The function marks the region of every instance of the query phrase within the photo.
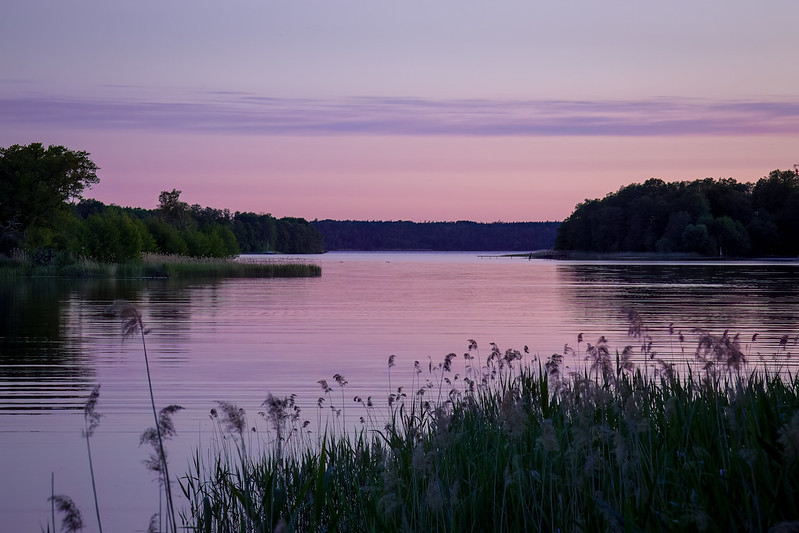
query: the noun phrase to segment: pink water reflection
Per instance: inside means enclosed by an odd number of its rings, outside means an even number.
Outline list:
[[[323,392],[317,382],[339,373],[349,382],[343,391],[334,385],[333,397],[353,427],[364,409],[351,398],[371,396],[381,410],[389,393],[387,359],[393,353],[397,364],[391,371],[391,385],[411,388],[449,353],[454,351],[453,373],[462,373],[468,339],[476,340],[484,359],[494,341],[501,349],[529,347],[528,361],[562,352],[566,342],[576,349],[579,332],[588,343],[605,334],[613,350],[631,343],[622,306],[639,308],[661,355],[675,346],[668,325],[690,337],[696,326],[719,333],[727,328],[747,339],[760,334],[748,353],[770,356],[777,352],[781,335],[799,333],[799,299],[796,264],[655,264],[563,263],[459,253],[340,253],[301,258],[322,264],[322,278],[176,283],[157,281],[132,281],[100,286],[80,282],[53,291],[55,337],[42,343],[45,355],[50,345],[64,353],[47,364],[30,365],[6,352],[2,388],[2,477],[25,481],[0,487],[0,516],[19,531],[33,528],[47,520],[50,472],[56,473],[57,492],[69,493],[91,519],[91,495],[79,407],[95,382],[102,385],[98,410],[104,414],[93,443],[105,528],[117,531],[144,528],[158,504],[156,485],[141,463],[148,451],[137,446],[139,433],[151,423],[140,343],[121,339],[118,320],[103,313],[114,298],[126,298],[140,306],[151,332],[147,337],[158,405],[179,404],[186,408],[175,417],[180,436],[169,445],[172,472],[185,472],[193,449],[219,436],[208,412],[220,400],[235,403],[247,410],[253,447],[269,444],[268,424],[257,413],[268,392],[280,396],[293,394],[314,428],[320,416],[316,402]],[[417,360],[426,372],[419,377],[413,369]],[[576,368],[581,360],[566,362]]]

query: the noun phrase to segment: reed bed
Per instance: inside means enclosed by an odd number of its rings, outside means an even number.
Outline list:
[[[389,391],[385,405],[345,394],[346,380],[338,374],[330,385],[323,379],[316,433],[311,433],[292,397],[267,397],[262,414],[270,429],[269,445],[254,446],[244,411],[226,403],[211,411],[218,431],[210,448],[197,452],[191,470],[179,481],[190,506],[181,515],[186,530],[200,532],[249,531],[799,531],[799,378],[791,373],[749,368],[724,360],[730,353],[718,354],[713,365],[707,352],[695,371],[687,364],[681,372],[668,365],[636,367],[623,352],[613,357],[602,341],[586,349],[586,366],[579,372],[566,373],[561,354],[542,361],[493,345],[483,365],[476,343],[471,340],[459,374],[455,369],[456,354],[448,354],[440,364],[414,365],[413,387],[391,389],[392,355],[388,362]],[[341,419],[346,406],[355,403],[363,414],[361,429],[351,431]]]
[[[104,263],[85,258],[67,261],[55,260],[46,264],[39,264],[26,255],[22,254],[13,258],[0,258],[0,278],[44,277],[91,278],[163,278],[178,279],[201,278],[263,278],[286,277],[321,277],[321,268],[318,264],[306,261],[273,259],[266,261],[240,261],[234,258],[200,258],[172,255],[144,254],[141,260],[123,263]]]

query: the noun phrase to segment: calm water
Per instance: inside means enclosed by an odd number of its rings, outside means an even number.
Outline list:
[[[793,339],[799,332],[799,263],[583,263],[532,261],[516,258],[487,258],[471,253],[332,253],[307,259],[321,263],[324,276],[314,279],[238,280],[215,282],[26,280],[0,283],[0,513],[0,531],[34,531],[49,518],[50,473],[55,475],[56,492],[70,495],[82,509],[89,531],[96,529],[85,445],[81,437],[83,403],[96,383],[102,384],[98,410],[104,415],[92,443],[104,528],[109,531],[145,531],[151,514],[158,510],[158,487],[141,463],[150,451],[138,447],[138,435],[152,423],[140,339],[122,340],[119,320],[105,312],[115,298],[133,301],[144,314],[157,405],[180,404],[186,409],[174,417],[180,436],[169,444],[171,473],[184,473],[192,449],[213,435],[208,413],[217,400],[234,402],[245,409],[258,441],[267,424],[256,413],[267,394],[297,394],[305,418],[317,420],[318,381],[340,373],[348,380],[346,398],[359,395],[383,399],[388,394],[387,357],[397,355],[391,383],[412,380],[414,361],[439,363],[448,352],[465,353],[468,339],[474,339],[486,355],[493,341],[502,349],[529,346],[531,359],[562,352],[566,343],[576,348],[579,332],[588,343],[605,334],[614,349],[631,344],[622,307],[633,307],[642,315],[660,355],[681,351],[677,333],[684,333],[686,354],[695,351],[695,328],[740,334],[752,361],[778,353],[782,362],[794,363],[788,354],[799,351]],[[784,334],[791,336],[785,349],[778,344]],[[358,406],[349,407],[354,422]]]

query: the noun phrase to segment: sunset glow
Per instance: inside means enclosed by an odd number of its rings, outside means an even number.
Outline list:
[[[188,203],[306,218],[511,221],[564,219],[577,203],[653,177],[671,181],[711,177],[755,181],[775,168],[790,169],[798,162],[799,118],[799,72],[793,65],[799,4],[782,0],[759,6],[745,2],[678,3],[647,8],[626,2],[577,2],[555,7],[449,2],[369,5],[356,2],[232,3],[197,2],[180,8],[147,1],[125,6],[89,0],[70,5],[48,0],[9,6],[0,24],[0,67],[0,146],[40,142],[88,151],[100,167],[100,183],[86,195],[112,204],[153,207],[161,190],[178,188]]]

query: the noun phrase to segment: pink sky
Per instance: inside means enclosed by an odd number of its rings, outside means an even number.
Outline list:
[[[7,6],[0,27],[0,109],[0,146],[40,142],[89,151],[100,168],[100,183],[85,194],[108,203],[153,207],[161,190],[177,188],[188,203],[306,218],[511,221],[564,219],[577,203],[656,176],[668,181],[715,177],[754,181],[776,168],[789,169],[799,162],[799,70],[794,66],[799,2],[778,0],[761,5],[743,1],[677,2],[656,6],[617,0],[540,6],[506,2],[375,3],[310,1],[298,3],[196,2],[183,6],[147,1],[126,5],[89,0],[68,3],[44,0]]]

